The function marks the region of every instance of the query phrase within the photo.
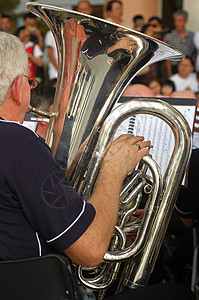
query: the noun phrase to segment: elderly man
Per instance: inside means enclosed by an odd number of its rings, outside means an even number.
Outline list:
[[[186,24],[188,20],[188,14],[187,12],[183,10],[178,10],[180,11],[175,12],[173,16],[175,29],[170,32],[172,33],[167,33],[164,38],[164,42],[165,42],[171,45],[175,48],[181,51],[186,56],[194,58],[195,55],[196,57],[196,51],[193,40],[193,33],[189,31],[186,30]],[[167,76],[169,77],[176,73],[177,73],[177,62],[173,61],[174,62],[167,61]]]
[[[0,32],[0,162],[0,241],[0,260],[8,260],[34,257],[56,252],[66,254],[74,263],[89,266],[98,264],[102,259],[108,247],[116,221],[118,213],[118,204],[121,187],[126,174],[132,170],[143,156],[148,154],[149,141],[144,141],[143,138],[130,135],[123,135],[111,144],[103,160],[100,173],[92,196],[85,202],[73,189],[64,174],[59,168],[52,156],[50,149],[34,132],[20,125],[23,121],[30,99],[30,89],[35,86],[34,81],[28,78],[29,73],[27,56],[23,45],[17,38],[10,34]],[[177,291],[177,295],[186,295],[188,298],[178,298],[174,292],[175,298],[169,297],[169,299],[190,299],[190,292],[181,288]],[[156,294],[156,289],[152,288],[152,299]],[[173,289],[167,289],[167,295],[173,293]],[[149,299],[150,294],[147,290],[146,297],[141,299]],[[133,299],[138,299],[135,292],[133,292]],[[166,289],[164,284],[161,294]],[[140,293],[138,290],[138,298]]]
[[[149,154],[146,148],[151,143],[147,141],[143,141],[143,137],[123,136],[112,144],[104,159],[100,175],[94,192],[88,202],[79,197],[71,187],[64,174],[60,170],[54,160],[50,150],[33,132],[19,124],[23,122],[30,100],[30,89],[33,82],[28,80],[29,73],[26,52],[20,41],[15,37],[1,31],[0,36],[0,84],[1,94],[0,102],[1,160],[0,169],[1,184],[0,197],[1,201],[0,220],[2,230],[0,234],[3,242],[0,248],[0,258],[4,260],[9,259],[16,259],[43,255],[53,251],[63,252],[76,263],[86,265],[95,265],[101,261],[108,247],[118,213],[118,202],[121,185],[126,174],[135,167],[143,155]]]

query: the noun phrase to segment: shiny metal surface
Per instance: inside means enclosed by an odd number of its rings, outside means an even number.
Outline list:
[[[131,115],[142,114],[149,114],[154,115],[164,120],[172,129],[175,140],[175,145],[172,156],[168,162],[168,167],[163,179],[161,179],[161,175],[158,165],[149,157],[144,157],[143,162],[148,166],[152,173],[152,192],[145,206],[142,218],[135,241],[128,247],[120,247],[120,250],[115,249],[106,253],[103,262],[112,263],[115,267],[123,261],[127,261],[124,269],[129,270],[124,273],[117,290],[121,292],[126,285],[133,288],[146,285],[152,271],[162,242],[172,213],[179,187],[183,177],[187,162],[189,161],[192,145],[191,132],[188,123],[180,113],[170,105],[158,99],[144,98],[145,99],[138,98],[121,105],[111,112],[104,122],[100,132],[99,139],[94,151],[93,156],[88,166],[88,171],[84,180],[84,184],[80,193],[87,194],[92,190],[99,164],[103,153],[112,138],[116,129],[123,120]],[[117,225],[123,232],[134,233],[134,224],[127,231],[125,227],[130,225],[125,221],[121,221],[125,216],[126,211],[130,216],[139,206],[139,201],[134,208],[135,199],[132,198],[131,207],[124,209],[120,199],[120,214]],[[114,282],[115,278],[115,273],[111,282],[109,276],[107,280],[96,277],[96,282],[92,282],[93,288],[98,289],[101,283],[101,290],[106,288]],[[85,280],[81,266],[79,271],[80,279],[84,284]],[[87,279],[89,288],[91,283],[88,277]],[[128,283],[129,276],[132,280]],[[142,178],[144,178],[144,174],[141,174]],[[88,274],[84,275],[89,277]]]
[[[30,2],[26,5],[29,10],[42,18],[50,28],[56,41],[59,57],[59,65],[57,87],[52,112],[49,116],[50,120],[47,141],[48,145],[52,140],[52,150],[55,156],[61,145],[70,140],[67,150],[68,163],[73,165],[72,172],[67,170],[71,175],[70,180],[73,187],[85,198],[91,194],[99,171],[99,166],[105,150],[114,135],[116,129],[123,120],[131,115],[142,114],[153,114],[164,120],[172,129],[175,139],[175,147],[166,172],[162,180],[159,168],[154,160],[149,157],[144,157],[138,169],[128,176],[121,191],[120,206],[118,219],[108,251],[100,265],[92,268],[86,268],[78,267],[79,280],[85,285],[99,291],[99,298],[103,299],[105,291],[117,280],[117,272],[123,267],[120,280],[117,286],[116,293],[122,291],[125,286],[135,287],[146,285],[159,251],[171,215],[178,190],[191,150],[191,132],[186,120],[174,109],[163,101],[155,99],[138,99],[127,102],[112,111],[113,106],[133,77],[145,67],[155,62],[165,59],[174,59],[181,60],[184,56],[179,51],[164,43],[143,34],[94,17],[57,7]],[[132,214],[140,207],[143,191],[147,194],[147,198],[143,213],[136,220],[131,220]],[[127,239],[132,233],[137,235],[134,241],[130,245],[126,246]],[[69,137],[64,135],[65,124],[70,124],[71,130]],[[77,161],[73,161],[81,145],[83,151]],[[147,167],[150,171],[152,176],[146,175]]]
[[[155,62],[165,59],[175,59],[180,60],[184,57],[181,52],[162,42],[138,32],[129,29],[112,23],[92,16],[81,14],[77,12],[53,6],[40,4],[32,2],[27,4],[28,10],[41,17],[49,27],[52,32],[55,39],[59,55],[58,86],[57,86],[53,110],[54,115],[50,119],[50,123],[47,140],[48,144],[51,139],[52,131],[54,131],[54,138],[52,150],[55,154],[62,131],[66,114],[71,121],[72,127],[70,146],[68,150],[68,163],[70,163],[79,147],[91,131],[93,135],[100,126],[127,85],[137,73],[145,67]],[[56,128],[53,127],[57,117]],[[58,118],[56,115],[59,109]],[[134,51],[129,49],[133,47]]]

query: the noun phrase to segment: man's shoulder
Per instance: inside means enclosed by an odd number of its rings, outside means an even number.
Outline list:
[[[171,80],[175,80],[179,78],[180,77],[178,73],[177,73],[173,75],[168,79]]]
[[[197,80],[197,73],[195,72],[191,72],[189,76],[191,80]]]
[[[53,35],[51,31],[48,31],[46,34],[45,38],[45,42],[46,46],[47,46],[52,43],[54,44],[54,39]]]
[[[177,30],[174,29],[169,32],[165,34],[164,39],[168,39],[173,37],[174,35],[174,37],[177,36],[178,32],[177,34]]]
[[[34,47],[35,45],[35,43],[34,42],[30,40],[31,41],[28,41],[25,45],[25,49],[29,48],[30,47]]]
[[[7,140],[11,142],[14,140],[14,141],[19,140],[20,142],[24,141],[28,141],[34,139],[38,137],[33,131],[20,124],[20,123],[2,120],[0,122],[0,139],[3,138],[5,139],[3,140]]]
[[[194,36],[194,32],[187,30],[186,29],[186,34],[189,35]]]
[[[198,31],[194,33],[194,38],[199,38],[199,31]]]
[[[24,126],[14,122],[2,121],[1,119],[0,124],[0,142],[1,146],[0,151],[0,158],[1,172],[3,172],[3,170],[7,170],[8,164],[11,166],[13,162],[16,162],[18,156],[22,153],[23,157],[25,156],[26,151],[28,151],[34,147],[35,148],[37,153],[39,152],[42,147],[38,137],[33,131],[25,127]]]

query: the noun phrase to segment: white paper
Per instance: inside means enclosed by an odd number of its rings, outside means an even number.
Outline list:
[[[127,119],[123,122],[121,124],[118,128],[115,134],[114,139],[118,138],[122,134],[131,133],[135,135],[139,135],[144,136],[145,140],[150,140],[153,147],[150,151],[150,153],[155,161],[157,162],[161,170],[162,175],[164,175],[174,148],[174,143],[175,143],[173,134],[171,129],[168,124],[159,118],[155,116],[146,114],[140,114]],[[173,105],[184,116],[188,123],[192,131],[193,127],[196,108],[195,105]],[[133,122],[132,127],[130,123],[130,122]],[[128,131],[131,129],[131,132]]]

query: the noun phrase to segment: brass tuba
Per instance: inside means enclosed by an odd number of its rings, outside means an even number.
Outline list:
[[[146,99],[138,98],[125,103],[112,110],[124,90],[134,77],[144,68],[155,62],[166,59],[182,60],[183,56],[181,52],[162,42],[143,34],[98,18],[62,8],[32,2],[27,4],[27,8],[33,13],[42,18],[51,30],[57,46],[59,63],[57,85],[52,113],[44,112],[44,114],[50,118],[46,142],[51,146],[55,157],[69,165],[66,171],[73,186],[79,194],[86,198],[92,193],[99,170],[99,166],[105,150],[107,146],[112,139],[118,126],[128,117],[139,114],[149,114],[157,116],[166,122],[172,130],[175,140],[175,145],[166,171],[163,177],[157,164],[150,156],[143,158],[138,168],[126,177],[121,195],[118,219],[109,248],[101,264],[93,268],[77,267],[77,271],[80,282],[88,287],[99,291],[99,298],[103,298],[107,289],[114,285],[117,280],[115,293],[121,292],[126,285],[132,288],[146,285],[153,268],[171,216],[178,191],[191,151],[191,132],[189,126],[183,116],[176,110],[165,102],[158,99]],[[141,205],[143,193],[146,199],[143,214],[132,221],[131,216]],[[127,235],[137,234],[135,239],[130,245],[126,246]],[[81,146],[81,153],[78,157],[79,150]],[[119,272],[120,279],[116,278]]]

